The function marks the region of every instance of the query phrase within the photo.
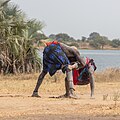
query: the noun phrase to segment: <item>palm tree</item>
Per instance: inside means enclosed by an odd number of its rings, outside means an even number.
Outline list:
[[[26,72],[30,72],[39,70],[41,66],[41,62],[36,51],[36,47],[35,49],[33,45],[34,43],[34,35],[37,31],[42,29],[44,27],[42,23],[35,20],[26,20],[25,14],[20,10],[19,11],[18,6],[9,4],[7,3],[11,0],[8,0],[1,3],[0,4],[1,7],[0,12],[0,72],[3,71],[5,72],[3,73],[9,73]]]

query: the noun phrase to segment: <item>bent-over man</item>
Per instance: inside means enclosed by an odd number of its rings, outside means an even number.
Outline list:
[[[72,73],[72,69],[77,68],[78,66],[78,64],[74,63],[76,64],[71,65],[72,62],[74,62],[78,61],[80,67],[84,67],[85,66],[85,62],[84,61],[80,56],[79,51],[74,47],[70,47],[62,43],[56,42],[58,41],[48,42],[44,40],[41,41],[47,46],[44,48],[43,55],[43,69],[38,78],[38,80],[32,95],[32,97],[41,97],[38,94],[38,90],[46,74],[49,72],[50,76],[54,75],[56,72],[56,71],[61,69],[63,73],[65,73],[66,74],[65,83],[66,92],[64,96],[67,97],[72,98],[76,98],[76,96],[74,92],[73,77]]]

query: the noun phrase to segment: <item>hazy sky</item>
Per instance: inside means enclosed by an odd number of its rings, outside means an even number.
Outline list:
[[[26,13],[29,18],[35,18],[45,23],[47,25],[46,26],[43,30],[46,35],[61,33],[66,33],[72,37],[76,39],[81,39],[82,36],[88,37],[90,33],[95,32],[97,32],[101,34],[99,35],[107,36],[109,39],[120,38],[120,0],[10,0],[15,3]]]

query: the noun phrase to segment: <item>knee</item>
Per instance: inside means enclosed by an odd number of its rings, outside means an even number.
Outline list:
[[[48,72],[42,71],[40,75],[39,74],[39,79],[43,79],[47,73]]]

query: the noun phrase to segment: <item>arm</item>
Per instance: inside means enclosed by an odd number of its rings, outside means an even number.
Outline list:
[[[90,77],[89,75],[90,79],[90,85],[91,93],[91,97],[93,97],[94,93],[94,78],[92,73],[89,68]]]

